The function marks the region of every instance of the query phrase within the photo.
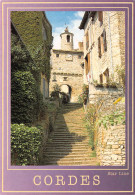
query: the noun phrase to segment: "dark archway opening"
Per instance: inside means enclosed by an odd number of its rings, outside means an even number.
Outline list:
[[[67,85],[68,84],[64,84],[62,85],[61,86],[61,92],[65,93],[65,96],[62,98],[64,98],[64,102],[67,103],[69,103],[71,99],[72,90],[71,86]]]

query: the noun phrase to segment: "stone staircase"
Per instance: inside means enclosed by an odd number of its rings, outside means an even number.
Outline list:
[[[92,153],[88,143],[89,141],[87,130],[83,124],[84,112],[82,107],[81,104],[73,103],[68,103],[70,104],[63,105],[63,107],[59,109],[56,120],[55,124],[55,128],[54,132],[50,135],[45,149],[44,152],[44,165],[48,165],[75,166],[84,166],[91,165],[96,166],[98,162],[97,161],[96,157],[91,157]]]

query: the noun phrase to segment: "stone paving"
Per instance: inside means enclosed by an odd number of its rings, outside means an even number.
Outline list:
[[[70,165],[75,166],[85,166],[89,165],[94,166],[98,165],[98,163],[96,157],[92,157],[92,151],[90,148],[89,143],[88,145],[89,139],[87,130],[85,127],[83,122],[84,114],[83,107],[79,104],[71,103],[63,106],[58,112],[55,124],[55,130],[51,134],[49,137],[46,147],[44,151],[44,165],[59,165],[66,166]]]

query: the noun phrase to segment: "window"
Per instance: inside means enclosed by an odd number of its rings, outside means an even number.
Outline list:
[[[70,35],[67,35],[67,42],[70,42]]]
[[[72,54],[67,54],[66,57],[66,61],[72,61],[73,59],[73,58]]]
[[[51,81],[56,81],[56,75],[53,75],[53,80]]]
[[[101,73],[100,78],[100,84],[103,84],[103,75]]]
[[[108,84],[109,82],[109,69],[108,68],[104,71],[103,76],[103,83]]]
[[[101,58],[101,48],[100,37],[98,39],[98,50],[99,58]]]
[[[89,52],[85,58],[85,66],[86,76],[90,71],[90,54]]]
[[[103,22],[103,13],[104,12],[100,11],[98,13],[98,18],[100,22],[100,26],[102,26]]]
[[[69,77],[63,77],[63,81],[67,81],[67,78]]]
[[[104,47],[104,51],[107,51],[107,46],[106,35],[106,31],[104,29],[103,34],[103,41]]]
[[[56,57],[59,57],[59,54],[56,54]]]
[[[105,30],[104,30],[100,37],[98,39],[98,50],[99,56],[101,59],[102,54],[107,51],[107,47],[106,34]]]
[[[80,55],[79,54],[78,59],[81,59],[82,56]]]
[[[87,30],[86,37],[86,51],[89,47],[89,39],[88,32]]]

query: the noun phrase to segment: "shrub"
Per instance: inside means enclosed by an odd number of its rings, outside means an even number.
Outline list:
[[[124,93],[125,91],[125,66],[117,66],[115,71],[117,72],[120,85],[123,89]]]
[[[11,87],[12,91],[11,100],[12,116],[11,114],[12,119],[12,123],[26,123],[24,124],[32,123],[35,117],[34,118],[36,99],[36,88],[35,79],[34,79],[32,74],[28,71],[18,71],[14,73],[12,78],[11,81]]]
[[[78,97],[78,103],[84,104],[83,103],[83,97],[81,93]]]
[[[96,106],[92,104],[91,103],[88,107],[86,115],[85,114],[86,127],[88,131],[89,135],[89,143],[92,150],[94,150],[94,133],[96,122],[97,115],[96,114]]]
[[[11,127],[11,164],[16,165],[33,165],[38,164],[39,160],[39,149],[41,148],[42,136],[42,130],[35,127],[30,127],[26,126],[23,124],[12,124]]]
[[[61,89],[60,86],[57,84],[56,83],[53,87],[54,92],[55,91],[59,91],[60,93]]]
[[[119,124],[125,124],[125,111],[121,112],[122,111],[113,111],[111,114],[103,116],[101,118],[98,122],[98,123],[100,127],[103,123],[104,128],[108,129],[106,128],[111,125],[112,126]]]
[[[95,144],[96,145],[94,142],[95,132],[97,129],[97,122],[99,115],[99,111],[103,103],[102,100],[99,99],[95,104],[89,104],[87,108],[87,111],[85,115],[85,119],[86,127],[88,131],[89,135],[89,143],[92,150],[96,149],[95,148]]]
[[[88,85],[83,84],[85,85],[83,85],[83,90],[82,97],[84,104],[86,104],[88,96],[89,90],[89,89]]]

